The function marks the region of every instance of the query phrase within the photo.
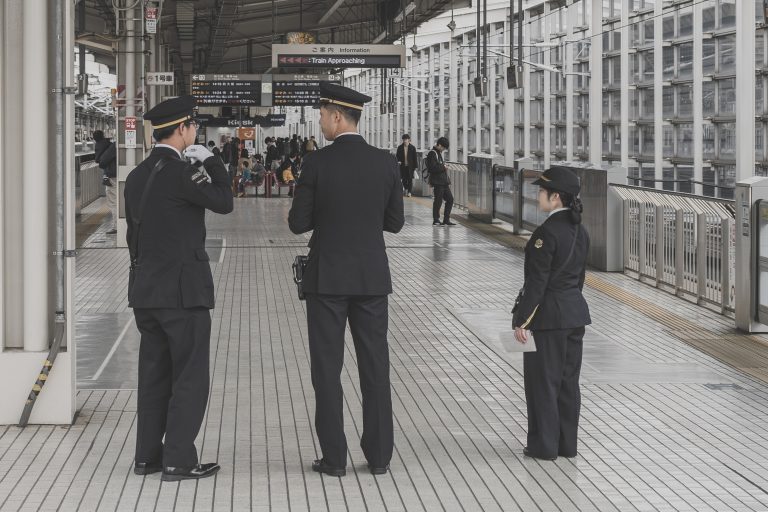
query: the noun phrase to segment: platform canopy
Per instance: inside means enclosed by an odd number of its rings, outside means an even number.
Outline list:
[[[158,31],[172,54],[174,66],[186,77],[193,73],[260,73],[269,70],[272,64],[272,43],[285,43],[297,41],[336,44],[384,44],[396,41],[419,25],[445,11],[469,5],[469,0],[162,0],[155,2],[138,1],[138,7],[157,7]],[[110,39],[117,37],[114,6],[131,7],[136,0],[82,0],[86,6],[86,21],[78,32],[78,41],[87,45],[103,59],[108,60]]]

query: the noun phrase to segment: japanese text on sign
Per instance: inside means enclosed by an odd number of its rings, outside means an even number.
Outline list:
[[[146,76],[146,84],[154,86],[159,85],[174,85],[174,72],[148,72]]]

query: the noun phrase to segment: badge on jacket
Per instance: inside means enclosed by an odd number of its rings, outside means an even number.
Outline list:
[[[541,239],[537,239],[534,244],[534,246],[536,249],[540,249],[543,245],[543,240]]]
[[[208,175],[205,170],[201,168],[191,176],[191,180],[197,185],[201,185],[201,184],[210,182]]]

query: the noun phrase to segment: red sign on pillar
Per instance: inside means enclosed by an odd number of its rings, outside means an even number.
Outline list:
[[[131,117],[125,117],[124,121],[126,130],[136,130],[136,117],[129,116]]]

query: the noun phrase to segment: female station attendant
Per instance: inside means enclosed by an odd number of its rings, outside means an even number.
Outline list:
[[[582,204],[578,197],[580,186],[578,178],[570,169],[555,166],[547,170],[534,184],[540,186],[538,200],[540,211],[549,212],[549,218],[534,232],[525,248],[525,284],[514,310],[513,323],[516,339],[522,343],[527,343],[532,331],[537,351],[524,353],[524,380],[528,417],[527,447],[523,451],[527,457],[554,461],[558,456],[573,457],[577,456],[577,434],[581,403],[579,383],[585,327],[591,323],[588,306],[582,294],[590,238],[581,223]]]

